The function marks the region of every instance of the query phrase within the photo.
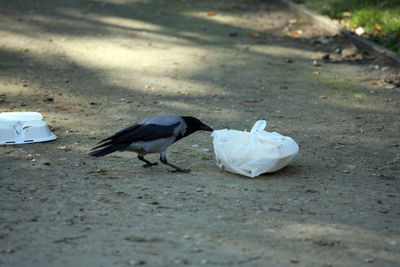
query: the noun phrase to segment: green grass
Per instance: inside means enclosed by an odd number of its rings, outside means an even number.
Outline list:
[[[341,19],[350,30],[354,30],[359,27],[363,27],[366,33],[363,35],[372,40],[397,53],[400,53],[400,0],[317,0],[294,0],[298,3],[303,3],[309,8],[335,19]]]

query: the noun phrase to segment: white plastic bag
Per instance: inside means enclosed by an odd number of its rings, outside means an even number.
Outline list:
[[[253,178],[263,173],[274,172],[288,165],[298,154],[299,148],[296,142],[291,138],[275,132],[268,132],[264,131],[267,122],[263,120],[259,120],[254,125],[251,132],[224,129],[222,130],[217,130],[212,133],[214,150],[218,166],[230,172],[239,174]]]

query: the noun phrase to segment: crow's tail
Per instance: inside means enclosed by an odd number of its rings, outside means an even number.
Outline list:
[[[127,143],[120,143],[118,144],[113,144],[109,146],[99,150],[89,153],[89,155],[96,157],[101,157],[119,150],[121,150],[129,146],[131,144]]]

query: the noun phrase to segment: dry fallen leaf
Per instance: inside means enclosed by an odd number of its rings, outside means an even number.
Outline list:
[[[313,61],[313,66],[321,66],[320,62],[316,60]]]
[[[296,35],[300,35],[304,32],[301,30],[294,30],[293,29],[292,34]]]
[[[214,12],[207,12],[207,14],[206,12],[207,16],[214,16],[217,14]]]
[[[56,105],[56,109],[63,111],[67,111],[72,110],[70,109],[72,108],[68,107],[62,105],[58,105],[57,107]]]
[[[373,81],[375,82],[370,83],[375,86],[379,85],[379,82]]]
[[[261,35],[255,32],[249,32],[251,38],[256,39],[261,38]]]

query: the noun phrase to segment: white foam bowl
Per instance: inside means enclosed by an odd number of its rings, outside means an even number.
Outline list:
[[[43,117],[40,113],[34,112],[4,112],[0,114],[0,145],[10,145],[31,143],[48,141],[53,140],[57,138],[50,130],[47,124],[43,119]]]
[[[0,121],[19,121],[24,122],[36,120],[43,120],[43,116],[40,113],[36,112],[4,112],[0,113]]]

